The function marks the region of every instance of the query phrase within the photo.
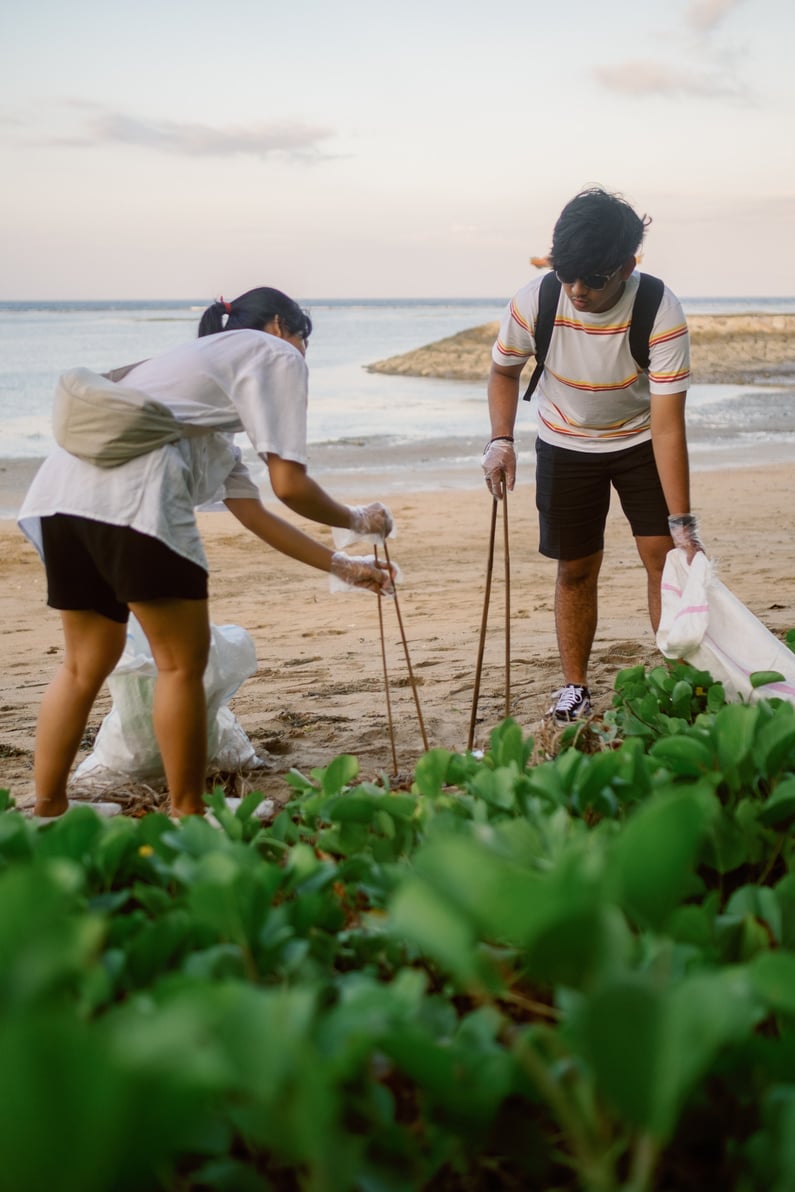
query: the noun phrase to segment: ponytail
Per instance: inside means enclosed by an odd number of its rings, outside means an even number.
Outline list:
[[[200,319],[198,331],[199,337],[217,333],[224,329],[223,320],[231,312],[231,304],[219,299],[206,309]]]
[[[199,337],[218,333],[223,330],[251,329],[262,330],[264,326],[278,316],[291,335],[299,335],[306,340],[312,332],[312,322],[310,316],[293,300],[279,290],[269,287],[260,287],[245,293],[231,302],[220,299],[207,308],[200,319],[198,330]]]

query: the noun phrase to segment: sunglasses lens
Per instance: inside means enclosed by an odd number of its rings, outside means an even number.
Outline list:
[[[572,285],[579,279],[588,289],[596,291],[604,289],[615,273],[606,275],[598,273],[590,274],[570,274],[560,271],[556,271],[556,276],[561,283],[567,285]]]

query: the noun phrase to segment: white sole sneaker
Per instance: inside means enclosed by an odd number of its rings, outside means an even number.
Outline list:
[[[89,807],[98,815],[103,818],[111,818],[123,813],[123,808],[119,804],[108,802],[93,802],[86,800],[79,800],[69,799],[67,811],[77,807]],[[31,816],[31,821],[35,823],[49,823],[62,818],[65,813],[55,816]]]

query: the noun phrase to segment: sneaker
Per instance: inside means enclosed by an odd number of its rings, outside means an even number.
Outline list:
[[[589,715],[591,711],[590,692],[584,685],[568,684],[559,691],[557,700],[550,709],[549,713],[557,723],[566,724]]]

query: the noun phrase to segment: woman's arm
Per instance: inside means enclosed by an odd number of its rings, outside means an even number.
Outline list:
[[[334,552],[267,510],[257,498],[230,498],[225,499],[226,507],[246,529],[266,543],[287,556],[326,572],[330,572],[348,584],[377,592],[392,591],[392,569],[381,563],[375,564],[363,558],[350,557],[340,552]]]
[[[269,512],[256,497],[246,498],[227,498],[224,502],[228,509],[244,527],[261,540],[287,556],[326,572],[330,571],[332,551],[287,522]]]
[[[264,457],[268,468],[271,486],[276,497],[295,513],[323,525],[351,528],[351,508],[338,502],[308,475],[305,465],[270,454]]]
[[[293,511],[320,524],[345,528],[374,542],[378,537],[382,541],[388,537],[394,525],[390,511],[381,502],[374,502],[366,506],[348,506],[338,502],[308,475],[305,465],[288,460],[271,453],[264,457],[268,467],[271,486],[276,497]]]

